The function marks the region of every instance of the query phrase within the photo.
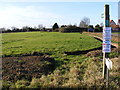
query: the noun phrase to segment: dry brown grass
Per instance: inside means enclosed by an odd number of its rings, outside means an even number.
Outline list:
[[[38,84],[40,85],[38,86],[44,87],[59,88],[57,87],[62,88],[84,88],[82,87],[87,88],[93,88],[91,87],[99,88],[101,89],[106,87],[105,81],[106,82],[102,77],[102,61],[99,60],[99,58],[95,57],[91,58],[90,60],[84,61],[81,65],[75,64],[74,67],[70,67],[69,71],[65,72],[67,73],[62,74],[60,70],[56,70],[53,74],[46,76],[42,76],[37,82],[42,82]],[[113,70],[110,71],[110,87],[111,89],[116,88],[120,88],[119,86],[119,82],[118,80],[120,79],[114,78],[115,73],[116,74],[119,75],[118,72],[118,68],[119,68],[118,64],[118,60],[114,60],[114,65],[113,63],[114,67]],[[36,81],[33,78],[32,82],[35,82],[34,85],[32,84],[30,85],[34,86],[36,85]]]
[[[91,57],[102,56],[102,50],[96,50],[94,51],[89,52],[85,55],[88,57]]]
[[[117,58],[112,58],[111,60],[113,63],[113,69],[111,75],[116,75],[114,76],[120,75],[120,56]]]

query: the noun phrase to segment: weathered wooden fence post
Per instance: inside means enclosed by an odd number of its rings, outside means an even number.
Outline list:
[[[106,65],[106,59],[107,59],[109,54],[111,51],[111,28],[108,26],[110,26],[109,23],[110,19],[109,10],[109,6],[107,3],[104,8],[104,18],[105,22],[104,20],[105,25],[104,23],[103,36],[103,51],[102,49],[103,53],[103,78],[107,80],[106,85],[107,89],[109,85],[109,71]]]

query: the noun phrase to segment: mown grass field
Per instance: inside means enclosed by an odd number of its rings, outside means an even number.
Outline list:
[[[52,53],[61,52],[59,53],[68,52],[83,50],[86,50],[96,48],[101,46],[101,42],[98,41],[94,39],[94,38],[84,34],[76,33],[66,33],[50,32],[23,32],[21,33],[6,33],[2,34],[2,55],[8,56],[12,56],[20,54],[27,54],[35,52],[50,53]]]

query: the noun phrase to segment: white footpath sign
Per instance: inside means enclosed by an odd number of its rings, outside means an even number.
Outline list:
[[[106,65],[109,70],[112,69],[112,62],[108,57],[106,60]]]
[[[103,42],[102,47],[103,45],[102,51],[106,53],[112,52],[111,51],[111,27],[104,27],[103,32]]]

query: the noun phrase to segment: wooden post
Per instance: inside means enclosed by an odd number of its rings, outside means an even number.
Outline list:
[[[109,71],[107,67],[106,72],[106,82],[107,80],[106,84],[106,88],[109,88]]]
[[[107,89],[109,86],[109,71],[105,63],[105,59],[108,58],[109,53],[103,52],[103,77],[105,80],[105,77],[107,81],[106,84]],[[110,16],[109,15],[109,5],[106,4],[104,8],[104,14],[105,22],[104,20],[105,24],[105,27],[109,27]]]
[[[103,53],[103,77],[105,80],[105,53]]]

